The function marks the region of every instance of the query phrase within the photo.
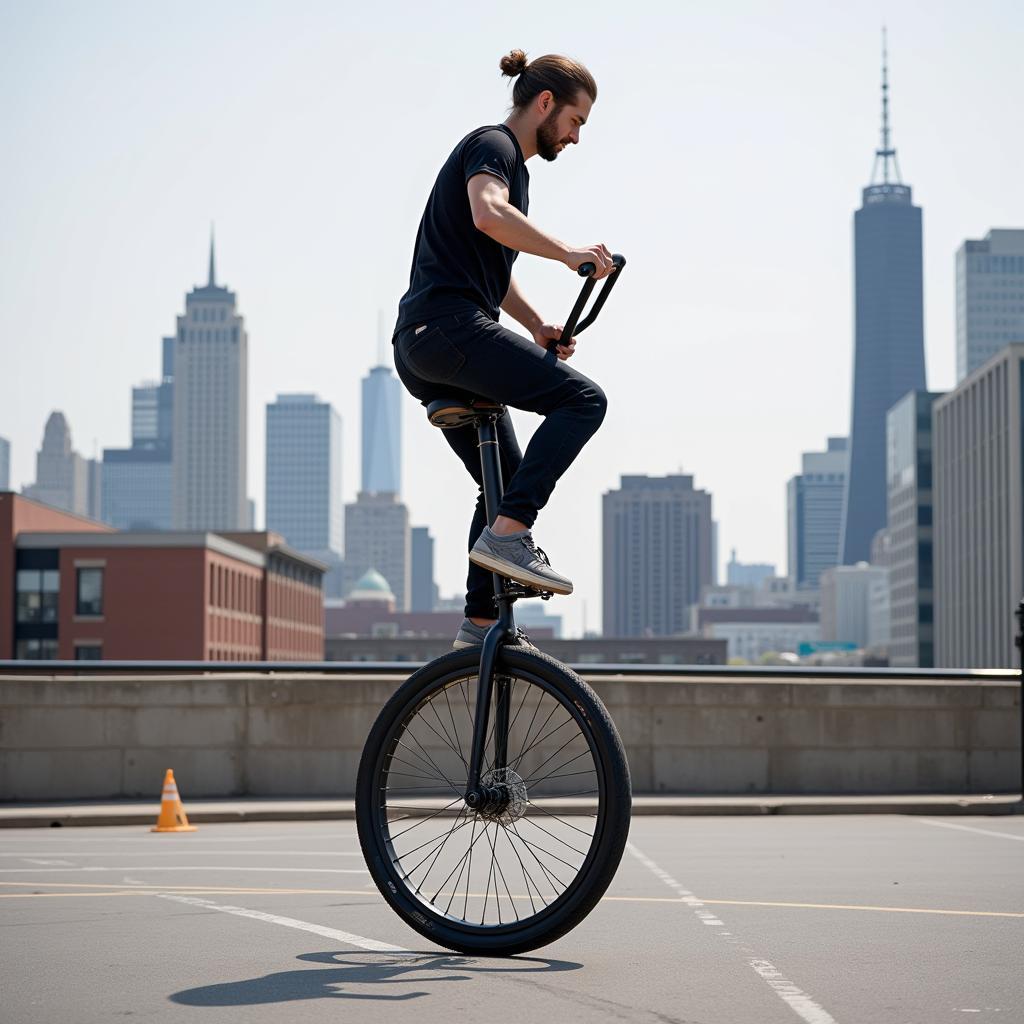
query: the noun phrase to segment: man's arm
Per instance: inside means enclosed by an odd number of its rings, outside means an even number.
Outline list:
[[[562,325],[545,323],[541,317],[532,307],[512,276],[505,298],[501,304],[501,309],[516,320],[531,333],[536,343],[547,351],[552,341],[560,342],[554,346],[558,358],[564,361],[574,355],[575,345],[575,337],[561,345]]]
[[[485,172],[474,175],[466,184],[475,227],[508,248],[560,262],[575,270],[585,262],[594,262],[597,268],[596,278],[603,277],[615,270],[610,251],[603,245],[599,244],[580,249],[568,245],[538,229],[518,210],[510,204],[508,187],[499,178]]]
[[[501,309],[534,335],[543,323],[541,316],[535,311],[519,288],[516,279],[512,277],[505,297],[501,304]]]

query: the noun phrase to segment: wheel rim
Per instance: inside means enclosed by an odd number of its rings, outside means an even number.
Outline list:
[[[593,862],[604,826],[607,786],[597,741],[584,709],[547,681],[525,670],[496,677],[481,786],[499,799],[473,810],[464,802],[477,682],[475,673],[460,670],[441,678],[407,704],[382,744],[374,773],[373,831],[393,894],[404,893],[420,913],[462,931],[500,935],[540,923],[575,897]],[[510,723],[506,768],[495,768],[495,707],[501,679],[508,686]]]

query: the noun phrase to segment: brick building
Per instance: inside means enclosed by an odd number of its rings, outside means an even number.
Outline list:
[[[7,492],[0,495],[0,659],[211,660],[243,661],[322,660],[323,654],[322,564],[291,550],[273,533],[123,532],[39,504]]]

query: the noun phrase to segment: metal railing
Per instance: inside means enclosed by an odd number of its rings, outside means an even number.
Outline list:
[[[580,675],[596,677],[624,676],[714,677],[720,679],[857,679],[876,682],[907,680],[929,681],[992,682],[1020,679],[1020,672],[1013,669],[954,669],[841,666],[737,666],[685,664],[596,663],[570,663],[571,668]],[[300,662],[262,661],[201,661],[113,660],[105,661],[51,660],[0,660],[1,675],[101,675],[113,673],[177,674],[320,674],[409,675],[427,663],[422,661],[304,661]]]

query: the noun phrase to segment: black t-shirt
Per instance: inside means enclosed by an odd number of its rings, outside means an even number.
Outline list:
[[[509,203],[525,215],[528,211],[529,174],[516,137],[505,125],[479,127],[461,140],[444,163],[429,197],[417,232],[409,288],[401,300],[395,333],[412,323],[470,308],[481,309],[497,321],[500,305],[508,290],[513,264],[519,253],[500,244],[475,227],[466,186],[470,178],[483,171],[503,181],[509,189]]]

